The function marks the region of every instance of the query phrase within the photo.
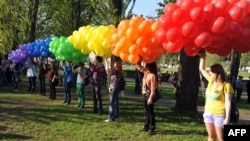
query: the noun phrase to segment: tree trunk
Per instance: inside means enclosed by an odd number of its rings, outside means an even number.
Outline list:
[[[234,90],[235,88],[235,82],[237,78],[239,70],[241,55],[242,54],[236,51],[234,49],[231,54],[231,62],[230,69],[230,73],[231,81],[230,79],[232,86],[233,84]]]
[[[176,92],[176,100],[175,111],[178,112],[182,113],[185,112],[197,112],[197,102],[198,98],[200,81],[199,70],[199,58],[198,56],[192,57],[187,56],[184,51],[183,49],[180,54],[180,66],[178,72],[178,82]]]
[[[30,9],[30,14],[29,12],[30,16],[31,26],[30,31],[30,35],[29,42],[33,42],[34,41],[36,37],[35,35],[36,31],[37,17],[38,8],[39,4],[39,0],[36,0],[32,2],[32,7]]]
[[[119,23],[122,16],[123,5],[123,1],[121,0],[112,0],[112,6],[114,13],[113,18],[115,26],[117,27]],[[121,61],[121,58],[113,55],[111,57],[111,64],[110,62],[111,68],[113,68],[115,60],[116,61]]]

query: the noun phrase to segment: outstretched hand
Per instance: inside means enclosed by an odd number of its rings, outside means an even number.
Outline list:
[[[199,52],[198,55],[201,57],[205,57],[206,55],[206,51],[203,47]]]

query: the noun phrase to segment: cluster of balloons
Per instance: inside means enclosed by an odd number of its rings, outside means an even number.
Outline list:
[[[43,40],[39,39],[38,39],[29,45],[27,49],[28,53],[28,56],[32,58],[37,57],[41,57],[45,58],[49,57],[54,58],[54,55],[50,52],[49,51],[49,45],[51,41],[51,38],[47,38]]]
[[[14,63],[21,63],[23,64],[27,62],[29,57],[27,52],[28,46],[31,44],[21,44],[23,45],[19,45],[19,48],[10,52],[8,55],[8,60],[10,60]]]
[[[178,0],[176,4],[170,3],[164,6],[164,14],[158,20],[160,27],[156,32],[157,39],[163,42],[163,48],[167,51],[173,53],[179,52],[183,47],[186,54],[190,56],[195,56],[199,52],[201,48],[205,48],[208,52],[217,54],[221,56],[227,55],[234,49],[242,53],[250,51],[250,45],[249,47],[250,39],[250,3],[246,0]]]
[[[94,52],[96,55],[106,57],[110,57],[112,54],[110,47],[110,40],[112,32],[115,28],[115,26],[114,25],[104,26],[93,26],[87,25],[89,26],[84,26],[80,27],[78,31],[74,31],[73,34],[68,37],[69,42],[73,44],[76,49],[81,50],[82,53],[85,54],[89,54],[90,52]]]
[[[156,60],[164,53],[164,48],[163,50],[162,45],[156,37],[155,34],[159,26],[158,22],[154,21],[153,19],[147,20],[145,18],[141,17],[135,17],[129,20],[124,20],[120,22],[118,26],[114,31],[112,34],[111,39],[111,44],[112,54],[119,57],[124,61],[127,61],[133,64],[137,63],[139,60],[148,63],[152,62]]]
[[[67,39],[67,37],[62,36],[60,37],[56,37],[52,38],[52,40],[49,45],[50,46],[49,51],[53,53],[56,57],[57,60],[61,60],[70,61],[74,64],[76,65],[80,63],[81,62],[83,63],[87,61],[88,55],[86,54],[81,53],[81,51],[76,49],[75,48]]]

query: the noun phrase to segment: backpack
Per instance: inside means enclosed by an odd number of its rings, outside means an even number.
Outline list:
[[[126,81],[125,80],[123,76],[124,75],[122,75],[119,81],[120,90],[125,90]]]
[[[89,85],[90,81],[90,76],[89,72],[90,74],[90,70],[89,67],[86,71],[86,74],[84,74],[88,76],[84,79],[84,82],[85,86]]]

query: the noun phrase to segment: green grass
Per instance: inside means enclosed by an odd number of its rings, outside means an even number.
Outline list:
[[[20,140],[53,141],[93,141],[97,140],[106,141],[123,141],[130,140],[141,141],[154,140],[159,141],[163,140],[170,141],[203,141],[207,140],[207,135],[201,114],[190,115],[186,114],[180,114],[173,112],[170,107],[158,104],[155,105],[156,121],[156,134],[152,136],[148,136],[146,133],[138,131],[143,125],[143,107],[142,102],[132,99],[120,97],[120,120],[109,123],[104,122],[108,115],[108,95],[103,91],[104,115],[98,115],[92,114],[93,107],[92,104],[92,97],[90,93],[86,93],[86,106],[83,110],[78,110],[74,108],[77,102],[75,92],[73,89],[72,98],[72,105],[62,105],[63,99],[62,87],[56,88],[58,89],[57,100],[50,100],[46,97],[31,93],[21,92],[12,92],[10,87],[4,87],[0,86],[0,140],[12,141]],[[162,91],[165,98],[174,99],[173,88],[164,86]],[[127,82],[126,92],[133,92],[134,86],[132,82]],[[25,91],[25,84],[23,81],[21,87]]]

